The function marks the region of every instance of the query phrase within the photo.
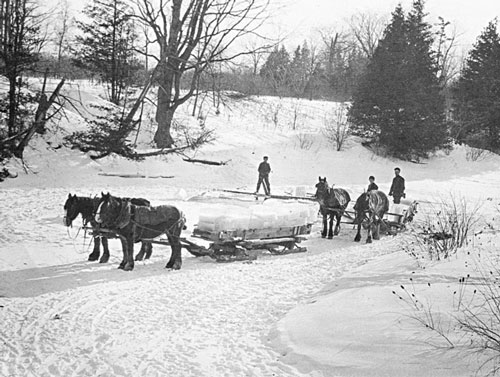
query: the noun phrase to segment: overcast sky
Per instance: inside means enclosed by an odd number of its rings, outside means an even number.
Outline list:
[[[297,44],[315,37],[319,29],[334,28],[340,32],[345,25],[345,20],[354,14],[361,12],[370,12],[389,16],[399,2],[407,12],[411,7],[412,0],[277,0],[271,0],[272,7],[280,9],[274,11],[272,25],[268,25],[274,37],[278,35],[287,37],[286,45]],[[439,15],[454,25],[460,35],[459,42],[466,51],[474,43],[477,37],[490,21],[500,15],[500,0],[426,0],[425,6],[429,22],[436,22]],[[81,10],[89,0],[69,0],[73,9]],[[47,0],[56,4],[58,0]]]
[[[411,0],[298,0],[281,0],[285,6],[283,15],[277,18],[277,22],[281,23],[280,28],[295,37],[301,34],[305,35],[315,28],[332,26],[344,20],[357,12],[371,12],[390,15],[399,2],[407,12],[411,7]],[[500,15],[500,0],[426,0],[425,9],[428,14],[428,22],[435,22],[439,15],[456,26],[457,32],[461,34],[460,39],[464,47],[472,45],[477,37],[490,21]]]

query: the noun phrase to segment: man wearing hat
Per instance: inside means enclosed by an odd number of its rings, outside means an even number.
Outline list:
[[[401,197],[405,198],[405,182],[404,178],[400,175],[400,171],[401,171],[399,167],[394,168],[395,176],[393,179],[389,194],[389,196],[393,196],[393,201],[395,204],[399,204],[400,202]]]
[[[268,162],[268,157],[264,156],[263,161],[259,164],[258,171],[259,175],[256,192],[256,195],[259,191],[262,183],[264,187],[264,191],[266,195],[270,195],[270,191],[269,174],[271,172],[271,168]]]

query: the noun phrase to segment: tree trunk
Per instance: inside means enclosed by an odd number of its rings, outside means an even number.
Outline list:
[[[158,148],[170,148],[174,145],[174,141],[171,135],[170,131],[175,109],[165,106],[160,108],[160,99],[156,116],[156,120],[158,124],[158,127],[154,137],[154,142]]]
[[[41,98],[40,96],[39,106],[36,112],[35,120],[29,129],[27,133],[17,146],[14,151],[14,155],[19,158],[23,158],[24,150],[35,133],[39,128],[44,128],[45,126],[47,112],[52,105],[55,101],[61,89],[65,82],[65,77],[59,83],[54,91],[48,100],[46,94],[42,93]]]
[[[8,137],[15,135],[17,132],[16,126],[17,108],[17,98],[16,93],[17,83],[16,76],[9,75],[8,79],[9,81],[9,90],[8,95],[9,99],[8,124]]]
[[[158,94],[158,99],[156,115],[156,120],[158,127],[154,137],[154,142],[158,148],[170,148],[173,146],[174,142],[170,132],[174,114],[177,106],[172,105],[172,91],[174,76],[174,70],[168,66],[168,62],[160,63],[159,64]]]

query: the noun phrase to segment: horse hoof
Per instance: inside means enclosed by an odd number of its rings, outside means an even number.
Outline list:
[[[143,256],[139,254],[135,257],[135,261],[141,261],[143,260]]]
[[[372,240],[371,239],[367,239],[366,242],[368,244],[372,243]]]
[[[97,261],[99,259],[99,255],[91,254],[90,254],[88,258],[88,261]]]
[[[169,261],[165,267],[166,269],[179,270],[181,269],[181,262],[170,263]]]
[[[321,236],[322,238],[326,238],[326,235],[322,234]]]
[[[333,235],[329,235],[328,238],[329,239],[333,239]]]
[[[123,267],[124,271],[132,271],[134,269],[134,265],[132,264],[126,264],[124,268]]]
[[[109,257],[101,257],[101,260],[100,258],[99,263],[107,263],[109,261]]]
[[[124,265],[120,264],[118,267],[118,269],[124,269]]]

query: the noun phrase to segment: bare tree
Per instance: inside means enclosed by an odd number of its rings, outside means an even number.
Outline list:
[[[9,82],[8,105],[8,136],[11,137],[20,131],[16,123],[19,101],[18,92],[22,83],[22,75],[37,59],[37,55],[44,41],[39,36],[41,25],[41,17],[37,12],[35,4],[28,0],[0,0],[0,73],[7,78]]]
[[[356,42],[367,58],[371,58],[373,55],[378,44],[379,39],[382,37],[387,22],[387,18],[373,13],[357,13],[352,16],[348,22],[351,34]]]
[[[325,136],[335,148],[336,151],[341,151],[345,145],[347,140],[351,134],[351,130],[347,118],[347,112],[348,106],[344,103],[338,106],[330,113],[325,114],[323,132]]]
[[[259,68],[265,60],[266,55],[268,55],[272,48],[277,44],[274,43],[262,45],[262,41],[258,41],[256,38],[246,44],[246,49],[249,53],[249,56],[251,64],[251,72],[253,76],[257,76]]]
[[[304,89],[304,95],[308,94],[309,100],[312,100],[316,91],[318,85],[319,77],[319,71],[321,63],[319,54],[317,46],[311,42],[309,44],[310,51],[309,58],[307,62],[306,72],[307,76],[307,80]]]
[[[436,26],[438,27],[436,42],[436,50],[437,52],[436,57],[438,69],[438,75],[442,89],[445,88],[449,83],[459,72],[459,60],[456,55],[457,41],[457,32],[455,26],[449,33],[447,29],[451,24],[447,21],[445,21],[442,17],[438,17],[439,22]]]
[[[236,41],[248,36],[256,35],[256,30],[264,21],[269,0],[157,0],[155,4],[152,0],[137,0],[138,4],[137,18],[151,28],[155,36],[159,54],[157,58],[159,67],[156,81],[158,85],[158,97],[156,117],[158,128],[153,140],[159,148],[168,148],[175,144],[170,131],[175,111],[195,93],[197,81],[202,72],[211,64],[223,61],[229,61],[249,52],[232,52],[231,47]],[[181,80],[188,71],[190,75],[187,91],[181,92]]]
[[[328,78],[333,77],[334,73],[335,55],[336,57],[338,47],[339,47],[341,37],[342,38],[341,34],[337,31],[320,31],[321,38],[324,44],[324,53],[325,57],[324,58],[325,62],[326,74]]]
[[[63,55],[68,48],[68,37],[71,26],[72,27],[73,23],[69,6],[68,0],[59,0],[57,16],[54,21],[55,23],[54,29],[55,33],[55,44],[57,48],[57,61],[56,74],[60,75]]]

